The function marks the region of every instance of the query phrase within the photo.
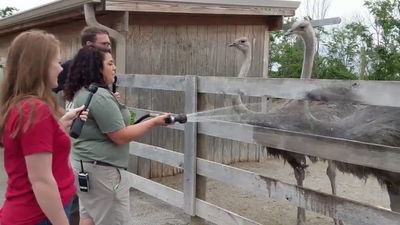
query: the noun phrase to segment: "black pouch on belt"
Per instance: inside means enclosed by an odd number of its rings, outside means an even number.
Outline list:
[[[78,174],[78,176],[79,190],[83,192],[88,192],[90,188],[89,183],[89,178],[88,173],[84,171],[83,164],[82,160],[80,160],[81,166],[81,170]]]

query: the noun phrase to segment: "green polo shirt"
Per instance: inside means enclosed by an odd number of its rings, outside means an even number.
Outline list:
[[[119,130],[129,125],[130,121],[130,113],[128,109],[117,101],[110,91],[104,88],[99,88],[93,96],[88,108],[90,109],[88,118],[84,125],[80,136],[76,139],[72,139],[72,152],[71,156],[73,160],[92,161],[100,161],[108,163],[117,167],[128,168],[129,152],[129,144],[119,145],[121,146],[116,145],[106,134]],[[74,108],[84,105],[89,94],[89,90],[82,88],[75,96],[72,103]]]

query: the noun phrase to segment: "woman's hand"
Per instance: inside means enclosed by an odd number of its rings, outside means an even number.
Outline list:
[[[113,93],[114,96],[117,100],[118,101],[120,102],[121,96],[119,92],[117,92]]]
[[[83,105],[80,107],[76,108],[69,111],[62,117],[59,120],[63,127],[67,130],[69,130],[72,124],[73,120],[77,118],[80,114],[80,117],[83,121],[86,121],[88,116],[89,110],[88,110],[82,111],[83,110],[84,109],[84,105]],[[82,110],[81,115],[80,113]]]
[[[153,118],[152,120],[154,121],[154,125],[161,126],[173,125],[175,123],[166,123],[165,120],[166,118],[170,117],[170,114],[163,114],[165,115],[161,115]]]

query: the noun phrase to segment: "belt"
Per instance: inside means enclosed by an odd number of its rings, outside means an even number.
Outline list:
[[[96,165],[105,166],[118,168],[126,170],[128,169],[124,167],[121,167],[115,166],[106,162],[98,161],[83,161],[83,162],[92,164]]]

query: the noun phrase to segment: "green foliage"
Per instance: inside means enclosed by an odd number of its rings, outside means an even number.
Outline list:
[[[400,80],[400,35],[399,37],[400,29],[400,1],[396,0],[372,1],[366,0],[365,4],[371,13],[375,18],[375,23],[377,32],[376,35],[376,44],[372,47],[370,56],[371,58],[371,74],[366,78],[377,80]]]
[[[294,42],[290,41],[287,37],[285,37],[283,31],[277,31],[271,38],[272,43],[277,43],[271,45],[271,59],[270,70],[272,69],[271,74],[270,72],[270,77],[280,78],[284,77],[291,78],[299,78],[301,73],[302,67],[302,61],[304,52],[303,49],[303,44],[298,40]],[[277,68],[271,68],[275,66]]]
[[[0,9],[0,18],[4,18],[13,14],[14,12],[18,11],[18,9],[14,7],[7,7],[3,9]]]
[[[131,116],[130,123],[131,125],[135,123],[134,122],[136,121],[136,115],[137,117],[136,113],[132,112],[131,111]]]
[[[318,61],[320,62],[316,65],[318,65],[319,73],[314,76],[314,78],[319,79],[338,79],[353,80],[358,79],[356,75],[348,70],[348,69],[343,63],[340,59],[327,57],[321,57]]]
[[[366,0],[365,4],[375,19],[375,23],[372,30],[370,24],[366,24],[359,22],[353,22],[339,28],[328,30],[320,29],[316,30],[317,37],[320,41],[319,50],[316,55],[312,77],[322,79],[358,79],[360,71],[366,71],[365,79],[382,80],[400,80],[400,0]],[[296,77],[300,77],[303,59],[303,45],[299,38],[296,39],[284,37],[284,32],[281,31],[277,32],[273,32],[271,36],[270,77],[284,77],[289,78]],[[365,67],[361,62],[363,57],[366,62]],[[292,20],[285,23],[294,22]]]
[[[274,31],[270,37],[271,45],[269,70],[270,70],[269,76],[273,78],[299,78],[301,74],[303,57],[304,52],[303,47],[303,42],[299,39],[294,39],[290,37],[285,36],[285,31]],[[295,22],[295,18],[290,18],[284,23],[291,23]]]
[[[372,39],[367,27],[359,23],[354,22],[346,25],[345,27],[338,29],[334,29],[329,33],[330,39],[325,44],[327,54],[317,59],[318,74],[314,77],[324,79],[357,79],[356,75],[359,71],[361,58],[361,47],[371,47],[372,43]]]

